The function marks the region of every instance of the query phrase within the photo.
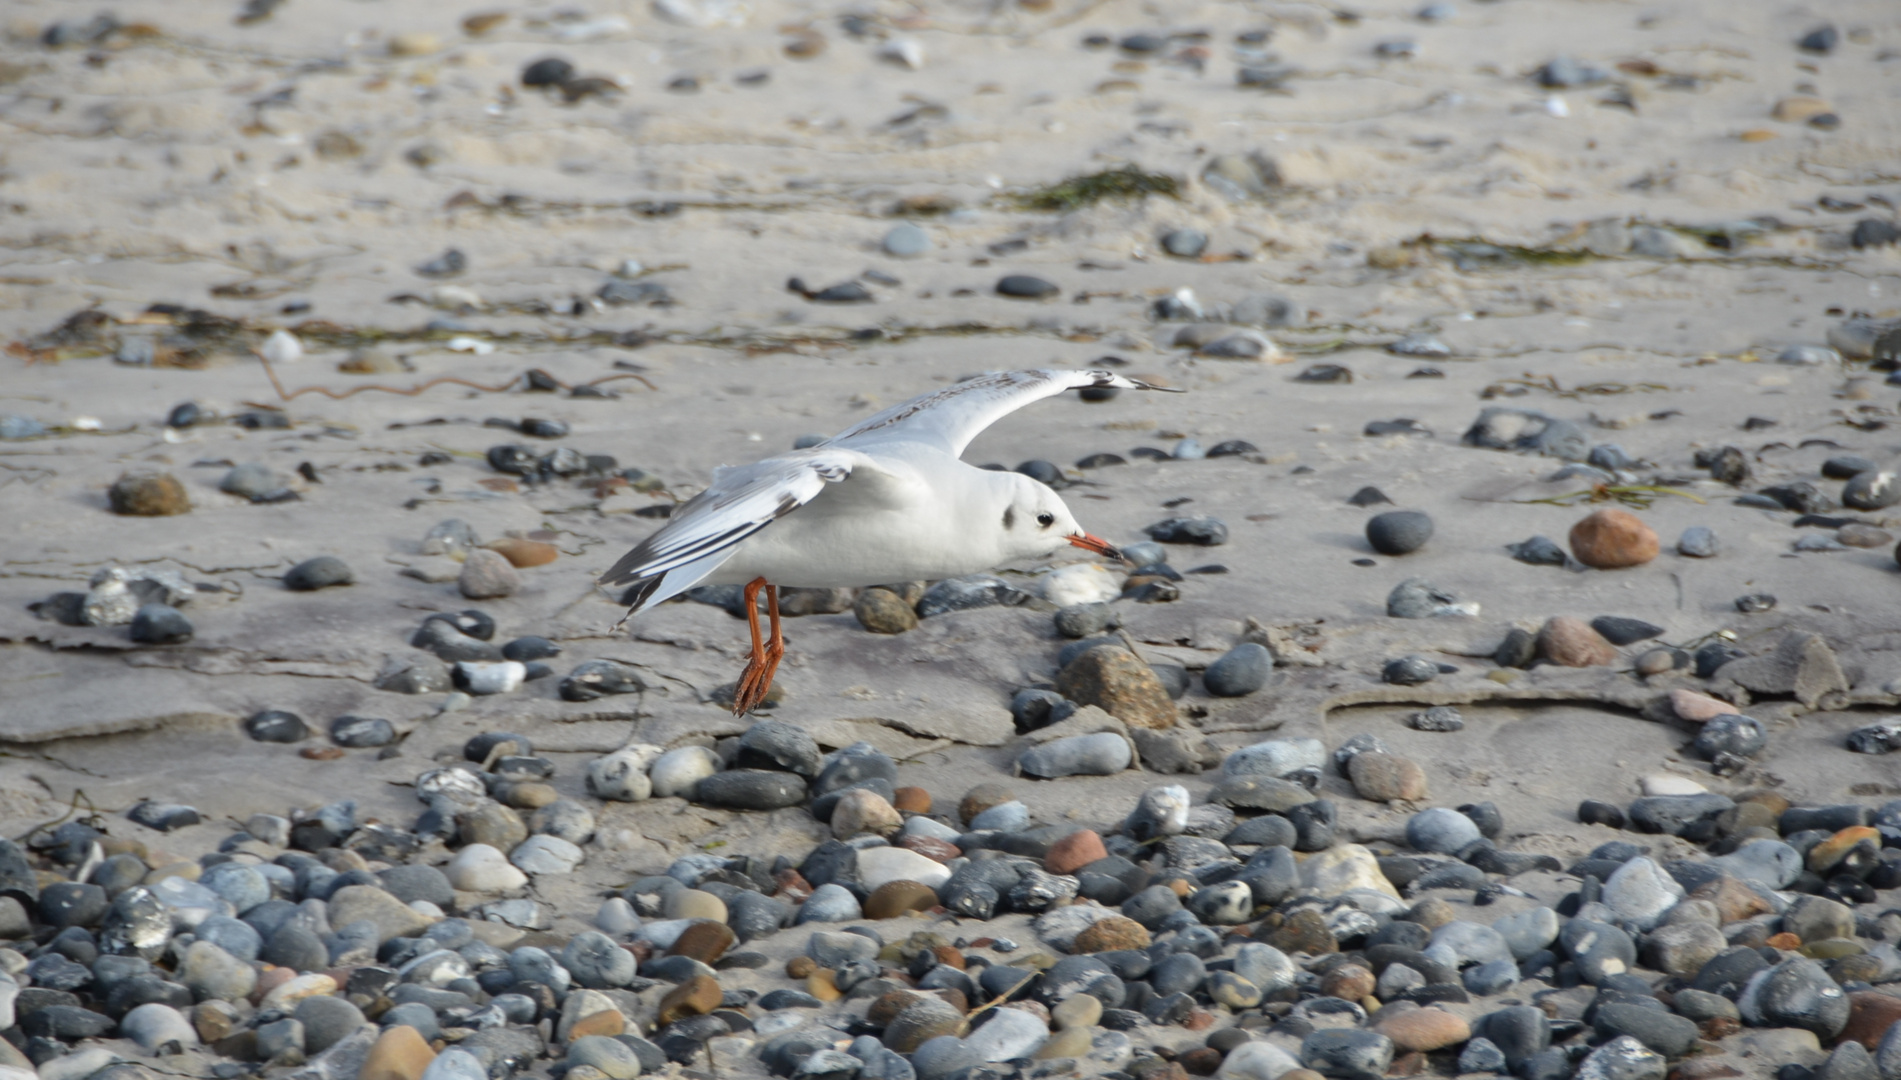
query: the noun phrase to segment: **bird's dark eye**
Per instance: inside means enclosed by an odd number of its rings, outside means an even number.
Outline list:
[[[1048,512],[1043,512],[1038,515],[1036,520],[1041,527],[1047,528],[1054,524],[1055,520],[1054,515]]]

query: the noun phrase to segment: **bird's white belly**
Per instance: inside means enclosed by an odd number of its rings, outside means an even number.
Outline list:
[[[960,576],[992,569],[1000,559],[987,545],[953,547],[950,528],[928,516],[897,512],[829,514],[816,504],[787,515],[740,544],[730,559],[703,580],[708,584],[745,584],[761,576],[774,585],[821,588],[856,587]]]

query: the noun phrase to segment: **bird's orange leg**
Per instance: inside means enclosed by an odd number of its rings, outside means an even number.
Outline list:
[[[743,594],[753,645],[747,664],[735,686],[733,709],[734,715],[743,715],[759,705],[770,689],[776,669],[785,652],[776,588],[762,577],[748,583]],[[757,597],[761,587],[767,592],[770,640],[762,640],[757,609]]]

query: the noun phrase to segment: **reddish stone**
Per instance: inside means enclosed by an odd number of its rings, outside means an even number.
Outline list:
[[[1182,1021],[1180,1025],[1192,1031],[1200,1031],[1205,1030],[1213,1024],[1215,1018],[1212,1013],[1202,1009],[1193,1009],[1187,1018]]]
[[[1386,1077],[1406,1077],[1422,1075],[1426,1072],[1427,1057],[1420,1051],[1411,1051],[1401,1055],[1394,1060],[1385,1073]]]
[[[818,965],[811,957],[801,955],[789,959],[785,966],[785,972],[788,977],[795,979],[804,979],[817,970]]]
[[[693,922],[680,934],[670,951],[671,955],[688,957],[711,966],[737,941],[735,933],[726,924],[707,920]]]
[[[1769,937],[1766,943],[1769,947],[1784,951],[1793,951],[1801,948],[1802,942],[1798,935],[1788,932],[1780,932]]]
[[[1223,1057],[1220,1051],[1207,1047],[1201,1047],[1184,1053],[1176,1060],[1190,1075],[1201,1076],[1212,1076],[1222,1063]]]
[[[934,947],[932,951],[940,964],[948,965],[958,970],[965,970],[967,965],[964,955],[954,947],[946,945]]]
[[[928,792],[918,787],[908,786],[895,789],[892,805],[901,812],[917,814],[929,814],[932,807],[932,799]]]
[[[1582,563],[1599,569],[1611,569],[1642,565],[1657,557],[1660,547],[1657,534],[1639,518],[1623,510],[1607,508],[1592,513],[1573,526],[1569,537],[1573,555]]]
[[[1703,1038],[1712,1042],[1717,1042],[1735,1033],[1740,1030],[1740,1023],[1732,1018],[1718,1016],[1705,1021],[1698,1027]]]
[[[1069,834],[1052,845],[1044,859],[1045,869],[1054,874],[1069,875],[1096,861],[1108,857],[1101,835],[1094,831],[1085,829]]]
[[[1839,1036],[1840,1041],[1858,1041],[1871,1051],[1875,1050],[1891,1026],[1901,1019],[1901,999],[1879,991],[1857,991],[1849,994],[1850,1012],[1847,1024]]]
[[[895,846],[915,852],[940,863],[946,863],[961,856],[962,852],[956,845],[942,839],[916,834],[908,834],[899,838]]]
[[[812,895],[814,888],[795,869],[788,868],[775,872],[774,879],[776,886],[773,896],[786,899],[795,903],[802,903]]]

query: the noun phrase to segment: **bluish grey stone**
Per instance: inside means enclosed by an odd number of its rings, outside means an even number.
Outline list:
[[[614,988],[627,985],[634,977],[637,964],[633,955],[605,934],[593,930],[581,932],[573,937],[563,951],[560,962],[580,986],[596,989]]]
[[[795,921],[802,924],[812,922],[845,922],[862,918],[862,910],[858,902],[851,892],[840,885],[828,883],[817,887],[812,894],[801,906]]]
[[[319,556],[298,564],[285,574],[283,581],[286,588],[296,591],[312,591],[329,587],[352,585],[355,580],[354,571],[342,560],[333,556]]]
[[[985,831],[1016,832],[1028,826],[1030,819],[1028,808],[1019,800],[1009,800],[990,807],[980,813],[968,823],[971,832]]]
[[[1329,1076],[1349,1080],[1382,1080],[1394,1056],[1394,1045],[1390,1039],[1376,1032],[1352,1028],[1322,1028],[1306,1036],[1302,1043],[1300,1057],[1302,1065]]]
[[[1526,540],[1506,547],[1514,559],[1532,565],[1566,565],[1568,561],[1568,554],[1561,546],[1547,537],[1540,535],[1536,535]]]
[[[1461,978],[1465,989],[1473,995],[1488,996],[1502,993],[1517,982],[1520,974],[1517,963],[1508,956],[1470,967],[1463,972]]]
[[[257,930],[247,923],[229,916],[213,915],[202,921],[194,931],[198,939],[212,942],[240,960],[249,961],[257,959],[262,945],[262,940]]]
[[[1746,1024],[1757,1027],[1797,1027],[1813,1032],[1824,1041],[1832,1040],[1847,1023],[1850,1007],[1846,994],[1816,961],[1803,957],[1795,957],[1753,975],[1736,1001]]]
[[[925,1041],[911,1054],[911,1064],[918,1080],[942,1080],[983,1063],[980,1057],[966,1045],[964,1040],[952,1035],[943,1035]]]
[[[1211,694],[1221,697],[1238,697],[1253,693],[1265,686],[1272,672],[1273,663],[1271,655],[1264,646],[1253,642],[1245,642],[1236,646],[1209,666],[1203,673],[1203,685]]]
[[[1697,558],[1706,558],[1715,556],[1718,552],[1718,542],[1712,530],[1703,526],[1692,526],[1684,530],[1679,539],[1677,546],[1678,552],[1685,556]]]
[[[176,608],[161,603],[146,603],[137,609],[128,628],[131,640],[143,644],[161,645],[178,644],[191,640],[195,632],[193,625],[187,617]]]
[[[1411,619],[1468,614],[1455,595],[1422,578],[1411,578],[1401,582],[1387,597],[1387,613],[1390,617]]]
[[[1366,539],[1376,552],[1390,556],[1404,555],[1422,548],[1433,535],[1434,527],[1430,515],[1417,511],[1395,510],[1376,515],[1367,521],[1365,528]]]
[[[1695,740],[1696,751],[1713,760],[1720,752],[1743,757],[1753,757],[1766,747],[1767,731],[1759,721],[1745,715],[1732,714],[1717,716],[1704,723]]]
[[[933,244],[927,232],[915,224],[905,222],[894,226],[886,233],[881,243],[882,248],[886,254],[898,258],[912,258],[922,255],[931,250]]]
[[[1433,680],[1441,673],[1437,664],[1418,655],[1409,655],[1390,660],[1383,666],[1381,674],[1382,681],[1395,685],[1416,685]]]
[[[1636,964],[1636,947],[1630,936],[1621,929],[1606,923],[1580,917],[1567,922],[1558,939],[1575,962],[1584,981],[1592,985],[1598,985],[1611,976],[1628,973]]]
[[[1093,734],[1066,737],[1029,748],[1019,757],[1018,766],[1025,774],[1045,778],[1052,778],[1075,775],[1109,775],[1128,768],[1132,761],[1132,753],[1125,737],[1113,732],[1101,732]]]
[[[1452,854],[1481,838],[1480,830],[1470,817],[1450,808],[1433,807],[1412,816],[1406,827],[1407,842],[1414,850],[1439,854]]]

